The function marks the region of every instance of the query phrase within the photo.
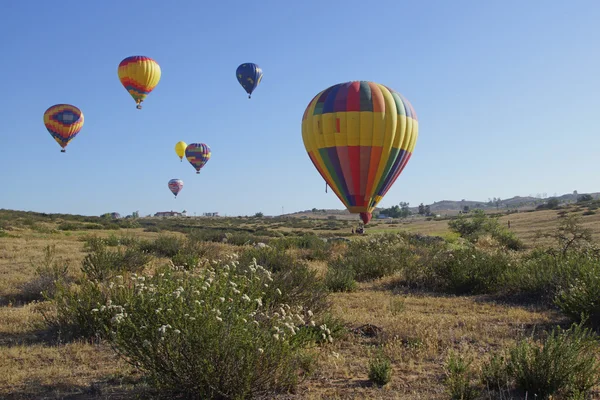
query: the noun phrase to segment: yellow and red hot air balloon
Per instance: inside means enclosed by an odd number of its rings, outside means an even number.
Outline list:
[[[412,106],[402,95],[383,85],[367,81],[354,81],[334,85],[317,94],[310,102],[304,113],[302,121],[302,134],[304,145],[313,164],[327,183],[351,213],[359,213],[365,225],[370,221],[373,210],[382,199],[404,169],[414,150],[418,134],[418,122],[416,114]]]
[[[118,75],[121,83],[136,102],[138,110],[142,108],[141,104],[152,90],[156,87],[160,80],[161,76],[161,71],[160,67],[156,61],[148,57],[142,56],[131,56],[122,60],[118,67]]]
[[[43,115],[43,119],[45,126],[50,134],[61,147],[61,152],[66,152],[66,147],[82,129],[84,122],[84,115],[80,109],[70,104],[57,104],[48,108]]]

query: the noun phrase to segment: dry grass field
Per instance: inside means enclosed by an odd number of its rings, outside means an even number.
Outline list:
[[[396,277],[386,277],[368,282],[360,282],[356,291],[331,293],[332,311],[350,330],[369,324],[377,327],[376,335],[369,332],[351,333],[327,346],[313,349],[318,364],[314,374],[299,384],[296,393],[280,397],[299,399],[451,399],[444,384],[444,366],[450,350],[473,356],[475,371],[489,357],[490,351],[505,348],[531,332],[566,322],[566,318],[552,308],[529,304],[502,302],[485,295],[462,296],[435,294],[407,289],[396,284]],[[39,311],[44,302],[36,296],[34,279],[36,267],[44,263],[46,246],[55,246],[55,260],[69,267],[69,275],[76,277],[85,254],[84,238],[92,234],[107,238],[115,235],[154,240],[161,234],[142,228],[124,228],[117,231],[103,229],[59,230],[61,220],[48,222],[44,221],[29,226],[16,224],[0,236],[0,399],[82,399],[151,398],[151,393],[134,367],[119,358],[107,344],[95,341],[64,341],[50,334]],[[559,220],[557,210],[509,214],[499,218],[503,226],[510,220],[511,230],[528,245],[533,245],[536,232],[556,229]],[[387,232],[405,231],[430,235],[449,235],[448,221],[428,221],[423,218],[408,222],[389,222],[374,221],[366,236]],[[331,230],[296,227],[284,221],[270,222],[254,219],[234,225],[243,228],[269,228],[274,231],[312,231],[318,234],[348,234],[352,223]],[[392,362],[392,381],[381,388],[369,381],[369,361],[380,348]],[[582,225],[592,229],[594,240],[600,244],[600,214],[582,216]],[[310,261],[313,267],[323,273],[327,269],[325,261]],[[155,257],[148,268],[165,260]],[[570,209],[571,214],[581,214]]]

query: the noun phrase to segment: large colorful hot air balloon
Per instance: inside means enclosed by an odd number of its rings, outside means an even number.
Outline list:
[[[182,180],[180,179],[172,179],[168,181],[168,186],[170,190],[175,196],[176,199],[178,193],[182,190],[183,186],[184,185]]]
[[[302,121],[302,136],[305,147],[312,162],[326,182],[351,213],[359,213],[365,225],[370,221],[373,209],[382,199],[404,169],[414,150],[418,134],[418,123],[416,114],[412,106],[402,95],[383,85],[366,81],[354,81],[334,85],[317,94],[310,102],[304,113]]]
[[[73,105],[65,104],[57,104],[48,108],[43,115],[43,121],[48,131],[59,145],[62,147],[61,152],[66,152],[66,147],[73,138],[79,133],[83,126],[84,122],[84,116],[81,110]]]
[[[190,163],[196,170],[198,175],[200,172],[200,168],[201,170],[211,157],[211,150],[209,146],[203,143],[192,143],[187,146],[185,153],[187,159]]]
[[[181,162],[185,155],[185,151],[187,146],[186,142],[180,141],[176,143],[175,147],[175,151],[178,156],[179,156]]]
[[[257,65],[253,63],[245,63],[238,66],[236,73],[237,80],[248,94],[248,98],[251,98],[252,93],[260,83],[263,75],[262,69]]]
[[[122,60],[118,67],[118,75],[122,84],[136,102],[138,110],[142,108],[141,104],[146,98],[149,93],[156,87],[160,80],[161,76],[161,69],[157,62],[148,57],[142,56],[131,56]]]

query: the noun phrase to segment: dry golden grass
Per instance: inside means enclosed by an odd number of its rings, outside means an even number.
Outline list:
[[[554,312],[494,303],[482,297],[457,297],[410,294],[395,291],[392,278],[368,284],[360,284],[357,292],[332,294],[333,314],[342,319],[350,329],[369,323],[382,329],[381,333],[373,338],[354,334],[315,352],[319,365],[315,374],[300,385],[297,394],[290,397],[306,399],[346,399],[355,398],[384,399],[446,399],[443,383],[443,362],[450,347],[476,356],[476,366],[488,357],[490,351],[505,348],[523,334],[531,332],[534,327],[556,324],[562,319]],[[32,304],[7,306],[6,298],[18,296],[22,285],[33,278],[36,263],[42,261],[45,245],[56,245],[58,259],[71,264],[71,273],[75,274],[84,255],[82,237],[87,235],[110,236],[132,235],[139,238],[155,239],[159,234],[146,232],[141,229],[116,231],[64,232],[47,234],[26,230],[14,230],[9,233],[15,237],[0,237],[0,355],[0,397],[15,398],[59,398],[76,393],[81,398],[108,398],[97,395],[100,387],[105,394],[124,389],[126,399],[128,386],[122,383],[135,381],[135,371],[104,345],[81,343],[56,344],[47,338],[41,316]],[[504,224],[510,219],[512,230],[528,243],[532,243],[536,230],[553,230],[558,224],[557,211],[530,212],[500,217]],[[446,221],[428,221],[419,218],[413,222],[390,224],[378,222],[367,232],[407,230],[420,233],[442,235],[449,232]],[[368,363],[378,347],[393,361],[392,381],[382,389],[368,382]],[[600,215],[582,216],[584,225],[593,229],[595,239],[600,240]],[[322,274],[326,271],[326,262],[316,261],[311,264]]]
[[[362,284],[357,292],[333,295],[334,304],[333,313],[342,318],[349,327],[356,328],[369,323],[383,329],[376,337],[364,337],[354,333],[349,340],[339,341],[321,355],[319,372],[301,387],[302,398],[441,399],[448,398],[444,391],[442,366],[449,348],[476,356],[475,369],[489,356],[489,352],[510,346],[522,335],[530,333],[535,325],[543,327],[560,321],[560,317],[552,312],[491,303],[480,297],[431,296],[398,294],[387,288],[386,281],[375,284]],[[379,346],[391,360],[393,365],[392,381],[383,388],[371,385],[368,379],[368,364]]]

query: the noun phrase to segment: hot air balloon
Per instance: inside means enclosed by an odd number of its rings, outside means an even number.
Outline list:
[[[211,157],[211,150],[209,146],[203,143],[193,143],[188,145],[185,151],[186,158],[190,163],[196,170],[198,175],[200,172],[200,168],[201,170]]]
[[[118,75],[122,84],[133,98],[137,104],[136,109],[142,109],[141,103],[145,100],[148,94],[156,87],[160,80],[161,76],[161,69],[157,62],[148,57],[142,56],[131,56],[122,60],[118,67]]]
[[[185,151],[187,146],[186,142],[180,141],[176,143],[175,147],[175,151],[178,156],[179,156],[181,162],[185,155]]]
[[[182,190],[183,186],[183,181],[180,179],[172,179],[168,181],[168,186],[170,190],[175,196],[176,199],[178,193]]]
[[[307,152],[313,164],[326,182],[351,213],[359,213],[362,220],[366,225],[370,221],[373,209],[382,199],[404,169],[414,150],[418,134],[418,123],[416,114],[412,106],[402,95],[383,85],[366,81],[353,81],[334,85],[317,94],[310,102],[304,113],[302,121],[302,137]]]
[[[62,147],[61,152],[66,152],[66,147],[73,138],[79,133],[83,126],[84,122],[84,116],[81,110],[73,105],[65,104],[57,104],[48,108],[43,115],[43,121],[48,131],[59,145]]]
[[[251,98],[252,93],[260,83],[263,75],[262,69],[257,65],[253,63],[245,63],[238,66],[236,73],[237,80],[248,94],[248,98]]]

